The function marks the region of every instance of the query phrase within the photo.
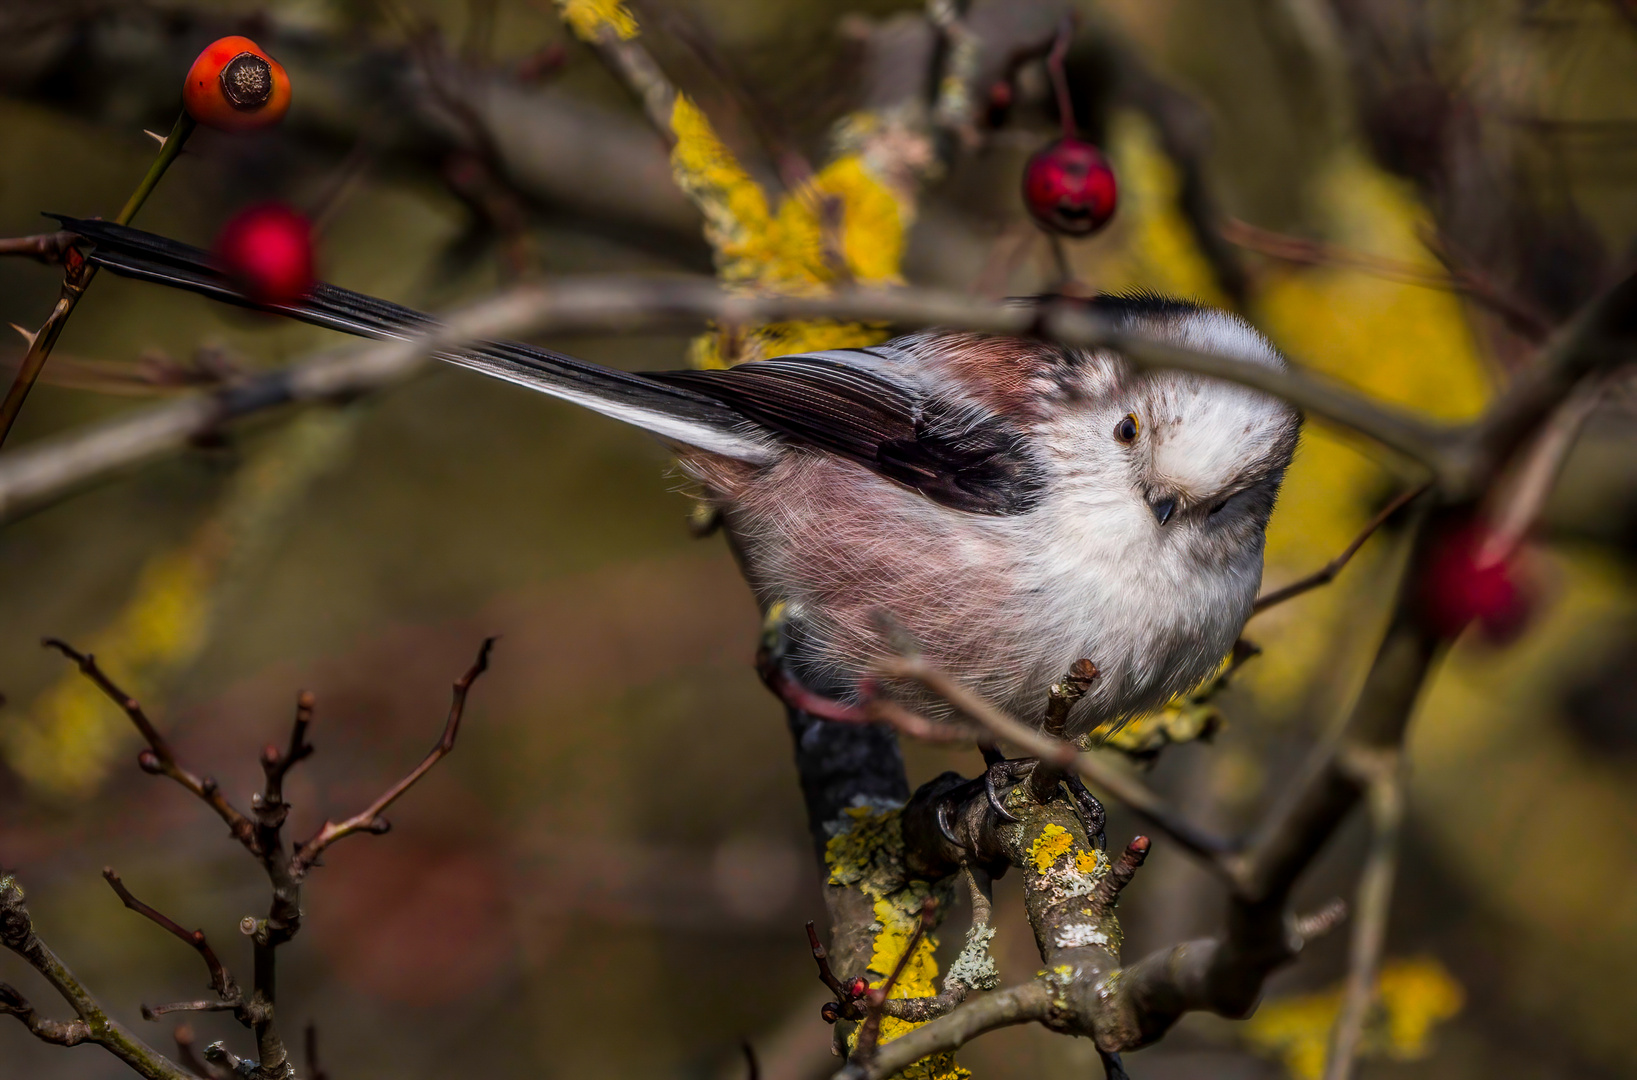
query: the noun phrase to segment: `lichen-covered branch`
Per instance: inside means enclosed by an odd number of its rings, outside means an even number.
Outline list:
[[[13,952],[41,974],[75,1011],[77,1021],[57,1021],[40,1018],[27,1000],[12,987],[0,983],[0,1011],[15,1016],[38,1038],[67,1047],[89,1041],[103,1047],[148,1080],[194,1080],[189,1073],[146,1044],[123,1025],[109,1017],[98,1002],[35,932],[21,886],[13,875],[0,876],[0,945]]]

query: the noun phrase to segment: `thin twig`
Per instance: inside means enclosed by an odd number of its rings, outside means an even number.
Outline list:
[[[207,1000],[196,1000],[161,1004],[156,1006],[142,1005],[140,1011],[144,1019],[154,1021],[167,1014],[182,1012],[201,1012],[234,1011],[240,1007],[241,1003],[237,1001]]]
[[[139,702],[116,685],[98,666],[93,655],[80,652],[59,638],[44,638],[43,646],[55,649],[74,662],[85,676],[125,712],[149,746],[138,756],[138,763],[145,773],[168,776],[209,805],[228,826],[233,837],[254,854],[260,855],[253,823],[223,796],[213,778],[196,776],[178,762],[169,744],[146,716]]]
[[[19,991],[9,984],[0,982],[0,1015],[11,1015],[17,1017],[27,1030],[40,1040],[62,1046],[74,1046],[91,1038],[90,1026],[84,1020],[60,1021],[40,1017],[31,1002]]]
[[[1421,484],[1398,495],[1373,517],[1343,551],[1318,571],[1257,598],[1252,607],[1252,616],[1309,591],[1332,582],[1367,540],[1400,510],[1429,489],[1430,484]]]
[[[1399,836],[1403,815],[1403,783],[1401,755],[1392,753],[1371,761],[1366,770],[1369,786],[1368,803],[1372,829],[1371,845],[1358,888],[1355,919],[1343,1002],[1332,1033],[1324,1080],[1350,1080],[1374,994],[1383,950],[1396,870]]]
[[[1163,799],[1139,781],[1114,770],[1095,757],[1079,751],[1069,742],[1052,738],[1011,717],[943,672],[935,669],[917,657],[900,657],[880,665],[882,675],[914,680],[950,704],[956,710],[1000,738],[1014,744],[1049,765],[1077,772],[1085,781],[1120,800],[1232,884],[1238,883],[1239,862],[1231,856],[1237,845],[1196,827],[1172,809]]]
[[[1452,267],[1445,272],[1430,270],[1413,263],[1359,251],[1322,241],[1293,236],[1258,227],[1238,219],[1230,218],[1221,225],[1221,235],[1232,244],[1272,258],[1305,266],[1336,266],[1356,270],[1396,282],[1459,293],[1495,311],[1532,341],[1542,341],[1551,331],[1550,321],[1540,311],[1499,289],[1487,279]],[[1434,253],[1443,261],[1443,255],[1435,248]]]
[[[44,263],[53,264],[62,262],[64,255],[78,238],[73,234],[63,230],[51,233],[0,239],[0,256],[22,256],[32,258]]]
[[[298,878],[316,862],[326,848],[341,839],[362,832],[381,835],[391,827],[380,815],[453,749],[470,687],[487,668],[490,653],[496,639],[491,637],[484,640],[474,663],[454,684],[451,704],[443,736],[418,766],[360,813],[339,823],[327,820],[318,833],[301,845],[292,857],[292,870]]]
[[[1539,428],[1530,444],[1520,453],[1517,465],[1493,487],[1486,500],[1486,535],[1477,557],[1478,566],[1491,566],[1507,560],[1526,537],[1551,494],[1584,425],[1603,398],[1611,377],[1599,375],[1585,379]]]
[[[320,1067],[318,1049],[318,1034],[316,1024],[310,1023],[305,1027],[305,1056],[308,1075],[308,1080],[328,1080],[327,1071]]]
[[[134,896],[124,884],[119,875],[110,867],[104,867],[102,875],[125,906],[153,922],[198,952],[210,972],[211,987],[229,1007],[237,1004],[240,994],[234,979],[221,963],[210,946],[202,930],[189,931],[176,922]]]

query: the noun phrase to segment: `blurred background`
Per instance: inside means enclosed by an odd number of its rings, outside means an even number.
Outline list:
[[[743,1077],[742,1038],[780,1080],[823,1076],[833,1065],[801,924],[824,914],[782,714],[751,671],[758,615],[719,538],[693,539],[685,497],[661,447],[616,424],[472,374],[440,368],[346,404],[264,414],[203,446],[37,504],[7,509],[0,550],[0,865],[20,872],[39,931],[119,1016],[164,1048],[172,1025],[142,1022],[138,1005],[198,996],[198,959],[118,904],[98,875],[104,865],[247,971],[237,920],[265,905],[262,874],[185,793],[134,768],[134,732],[37,639],[56,635],[96,654],[172,735],[184,760],[246,797],[262,743],[284,740],[298,689],[317,693],[316,756],[291,779],[298,834],[360,807],[421,757],[441,729],[449,688],[486,634],[502,636],[454,754],[394,809],[390,836],[347,841],[308,880],[305,931],[284,953],[280,1014],[288,1031],[315,1022],[329,1077]],[[1637,255],[1637,5],[1603,0],[1087,0],[1069,66],[1082,128],[1111,157],[1122,198],[1110,228],[1062,249],[1081,288],[1148,288],[1240,307],[1297,360],[1419,412],[1471,417],[1564,318]],[[594,272],[710,272],[711,252],[633,98],[542,2],[522,0],[296,0],[261,3],[0,3],[0,234],[41,232],[40,211],[111,215],[148,165],[191,57],[221,33],[248,33],[289,69],[296,93],[288,124],[256,136],[197,135],[138,224],[201,245],[244,205],[278,197],[318,220],[324,277],[420,308],[446,307],[517,280]],[[1594,416],[1519,576],[1520,635],[1460,641],[1415,721],[1409,824],[1367,1077],[1529,1078],[1637,1075],[1637,596],[1631,573],[1637,490],[1631,403],[1618,389]],[[644,0],[644,42],[770,191],[783,152],[825,161],[833,127],[858,107],[860,42],[918,6],[880,1]],[[1194,817],[1227,831],[1251,823],[1339,716],[1381,626],[1394,543],[1384,534],[1330,587],[1268,612],[1246,630],[1264,650],[1221,699],[1222,730],[1138,767]],[[337,347],[335,336],[103,275],[66,333],[6,450]],[[920,199],[901,262],[904,280],[992,298],[1059,285],[1051,242],[1028,220],[1018,193],[1023,161],[1057,132],[1041,64],[1032,61],[981,112],[980,137]],[[1315,1076],[1345,963],[1345,933],[1319,943],[1276,980],[1250,1023],[1195,1017],[1126,1063],[1134,1078]],[[1266,582],[1276,586],[1323,564],[1411,477],[1370,448],[1312,422],[1271,528]],[[1223,905],[1215,883],[1162,842],[1122,905],[1127,957],[1217,928]],[[960,1053],[977,1077],[1092,1077],[1099,1065],[1089,1044],[1022,1027],[984,1037]],[[127,1075],[99,1048],[51,1048],[0,1022],[0,1077],[51,1080]],[[57,294],[58,269],[0,259],[0,321],[37,326]],[[688,339],[628,337],[548,344],[619,367],[682,366]],[[1027,979],[1039,963],[1012,879],[996,887],[1002,979]],[[1355,820],[1303,884],[1305,908],[1351,892],[1364,834]],[[980,765],[976,752],[907,746],[912,783]],[[9,953],[0,972],[54,1016],[66,1009]],[[202,1016],[200,1041],[244,1039],[230,1019]],[[1138,824],[1113,807],[1109,840],[1122,845]]]

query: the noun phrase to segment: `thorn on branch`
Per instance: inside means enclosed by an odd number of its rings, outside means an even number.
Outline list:
[[[1045,732],[1055,738],[1063,738],[1068,715],[1072,708],[1090,689],[1093,683],[1100,675],[1099,669],[1091,660],[1082,658],[1073,662],[1064,681],[1052,685],[1049,692],[1044,727]]]
[[[110,867],[104,867],[103,875],[125,906],[150,920],[197,951],[209,969],[212,989],[216,991],[225,1007],[231,1008],[240,1003],[241,994],[233,978],[226,970],[210,947],[202,930],[188,931],[173,920],[136,898],[127,888],[118,874]],[[209,1007],[207,1003],[184,1003],[174,1006],[162,1006],[151,1015],[145,1006],[143,1011],[146,1018],[153,1019],[164,1011],[172,1011],[197,1004]]]
[[[339,823],[327,821],[313,837],[299,846],[290,861],[291,876],[298,880],[315,864],[326,848],[340,839],[362,832],[381,835],[390,830],[390,824],[379,815],[452,751],[463,715],[468,692],[473,684],[487,669],[495,637],[487,637],[481,644],[477,658],[471,666],[453,685],[452,700],[444,731],[439,741],[418,766],[362,812]]]

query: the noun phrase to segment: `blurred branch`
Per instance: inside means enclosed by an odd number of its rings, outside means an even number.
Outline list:
[[[1397,496],[1372,518],[1342,552],[1318,571],[1257,598],[1252,607],[1252,616],[1312,590],[1331,583],[1368,539],[1400,510],[1429,489],[1430,484],[1422,484],[1408,490]]]
[[[549,286],[519,286],[462,310],[430,334],[344,354],[325,353],[312,360],[252,378],[209,395],[188,398],[116,418],[79,433],[57,436],[0,456],[0,517],[25,504],[43,501],[104,474],[182,448],[231,420],[293,402],[343,399],[397,383],[419,368],[427,354],[457,352],[461,342],[558,333],[621,334],[691,327],[709,319],[725,325],[756,325],[784,320],[823,318],[885,322],[906,329],[936,326],[1013,335],[1032,335],[1086,348],[1112,348],[1141,369],[1174,369],[1229,380],[1279,396],[1421,461],[1440,475],[1466,476],[1459,430],[1440,426],[1300,368],[1281,370],[1244,360],[1203,352],[1113,329],[1104,319],[1070,299],[1049,299],[1036,306],[978,303],[966,295],[914,289],[851,289],[834,296],[805,297],[731,294],[709,279],[619,277],[559,278]]]
[[[255,855],[261,854],[251,821],[228,801],[213,778],[197,776],[179,764],[168,742],[155,728],[136,699],[123,691],[97,666],[94,655],[81,653],[60,639],[47,638],[41,643],[46,647],[55,649],[76,664],[83,675],[124,711],[149,746],[138,756],[138,765],[145,773],[168,776],[207,804],[229,827],[231,835]],[[123,900],[126,896],[114,875],[108,879]]]
[[[1429,242],[1434,252],[1446,265],[1446,273],[1433,272],[1410,262],[1357,251],[1327,242],[1298,237],[1264,229],[1232,217],[1222,224],[1221,235],[1230,243],[1266,256],[1304,266],[1329,266],[1353,269],[1397,282],[1458,293],[1499,314],[1530,341],[1541,342],[1550,335],[1552,324],[1549,316],[1534,305],[1504,289],[1484,275],[1454,267],[1443,252]]]
[[[487,669],[490,653],[496,638],[485,638],[475,662],[454,684],[450,710],[442,737],[421,763],[362,812],[339,823],[326,821],[318,833],[299,847],[292,858],[292,871],[298,879],[317,861],[327,847],[340,840],[360,832],[384,834],[391,826],[379,815],[453,750],[470,687]],[[299,726],[302,722],[299,718],[296,745],[300,743]]]
[[[1504,561],[1521,544],[1540,515],[1586,422],[1604,397],[1613,375],[1592,375],[1581,382],[1540,427],[1531,443],[1520,453],[1511,473],[1502,476],[1487,495],[1487,534],[1478,556],[1478,564],[1485,567]]]
[[[881,675],[916,681],[962,714],[999,738],[1037,758],[1044,764],[1075,772],[1094,787],[1111,795],[1170,836],[1232,885],[1236,867],[1228,855],[1237,846],[1191,824],[1142,782],[1111,767],[1093,755],[1081,752],[1071,743],[1054,738],[1014,718],[970,690],[953,677],[925,663],[919,656],[900,656],[881,665]]]
[[[1348,972],[1342,1005],[1334,1026],[1323,1080],[1350,1080],[1374,994],[1384,946],[1397,862],[1399,838],[1404,809],[1403,760],[1398,751],[1356,756],[1348,762],[1368,786],[1368,804],[1373,837],[1359,884]]]

